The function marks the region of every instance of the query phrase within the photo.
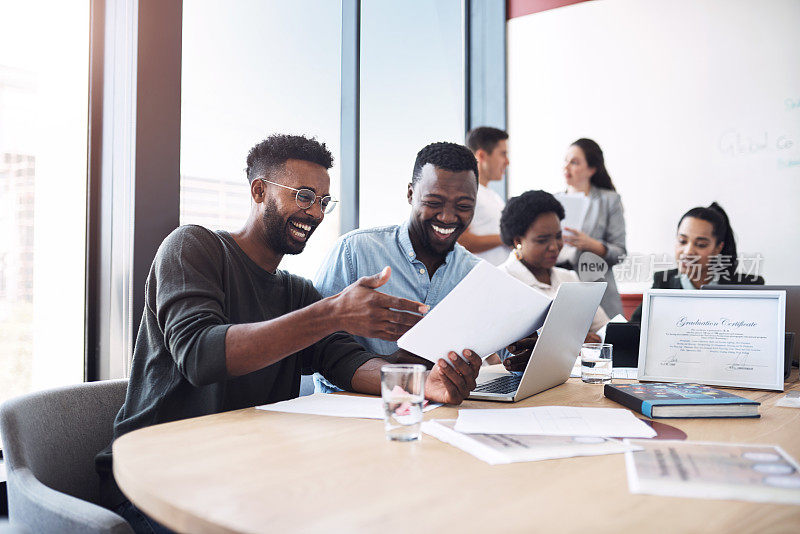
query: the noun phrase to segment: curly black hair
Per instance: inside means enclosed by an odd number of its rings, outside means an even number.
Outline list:
[[[496,128],[483,126],[472,129],[468,132],[466,138],[466,144],[474,154],[478,149],[482,149],[490,155],[500,141],[509,139],[508,133],[503,130]]]
[[[501,239],[507,246],[512,247],[514,238],[525,235],[538,216],[547,213],[555,213],[561,221],[565,218],[565,212],[563,206],[552,194],[541,190],[532,190],[510,199],[501,213],[500,227]]]
[[[411,184],[415,185],[420,178],[422,169],[426,164],[430,163],[438,168],[454,172],[465,171],[473,171],[477,185],[478,181],[478,175],[477,160],[471,151],[465,146],[449,142],[436,142],[426,146],[418,152],[414,166]]]
[[[288,159],[296,159],[317,164],[329,170],[333,164],[333,156],[324,143],[320,143],[314,138],[309,138],[299,135],[274,134],[254,146],[248,153],[246,173],[249,182],[284,165]]]

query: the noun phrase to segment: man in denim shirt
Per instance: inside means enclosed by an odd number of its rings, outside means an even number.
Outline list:
[[[407,195],[411,210],[410,218],[401,225],[355,230],[340,237],[322,264],[315,278],[315,286],[324,298],[336,294],[361,277],[374,275],[388,266],[392,269],[390,278],[378,291],[423,303],[432,308],[446,296],[480,260],[455,242],[469,225],[474,213],[478,182],[477,162],[471,151],[463,145],[442,142],[428,145],[417,154]],[[386,356],[398,353],[397,342],[355,336],[356,340],[370,351]],[[330,392],[341,390],[327,382],[320,374],[314,374],[315,391]]]

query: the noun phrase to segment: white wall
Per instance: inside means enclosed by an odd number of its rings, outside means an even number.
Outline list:
[[[529,189],[563,190],[562,163],[566,147],[579,136],[595,139],[604,150],[607,167],[624,202],[630,254],[671,254],[677,220],[689,208],[718,201],[730,215],[740,254],[763,254],[760,271],[769,283],[800,283],[800,157],[800,0],[605,0],[588,2],[513,19],[508,24],[508,107],[511,159],[508,188],[512,196]],[[622,283],[622,292],[650,286],[646,274],[639,283]]]

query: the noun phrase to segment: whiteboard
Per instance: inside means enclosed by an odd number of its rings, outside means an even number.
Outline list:
[[[624,202],[629,254],[673,254],[677,221],[687,209],[719,201],[730,217],[740,255],[763,256],[758,269],[770,284],[800,284],[800,138],[800,0],[603,0],[587,2],[512,19],[508,24],[508,115],[510,159],[509,192],[513,196],[530,189],[564,190],[562,163],[567,146],[580,136],[595,139],[604,150],[607,168]],[[621,285],[622,292],[649,287],[650,277],[637,284],[627,278]]]

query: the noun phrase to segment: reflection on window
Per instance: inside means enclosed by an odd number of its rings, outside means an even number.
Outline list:
[[[328,0],[254,1],[194,0],[183,4],[181,171],[180,224],[199,224],[212,229],[237,230],[244,224],[250,209],[249,187],[244,170],[249,149],[272,133],[306,134],[325,142],[337,160],[340,146],[340,98],[341,2]],[[339,233],[339,212],[338,208],[319,226],[302,254],[284,257],[281,268],[311,278]],[[331,195],[339,199],[339,168],[336,160],[331,171]]]
[[[84,301],[87,127],[89,44],[89,3],[46,3],[47,17],[42,17],[43,3],[0,0],[0,200],[0,379],[0,402],[14,396],[38,389],[82,381],[84,365]]]
[[[363,0],[361,13],[360,202],[359,223],[361,227],[402,223],[408,216],[406,193],[417,151],[429,143],[440,141],[464,142],[465,91],[463,6],[461,0],[407,0],[403,2],[387,2],[383,0]]]

